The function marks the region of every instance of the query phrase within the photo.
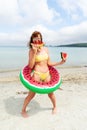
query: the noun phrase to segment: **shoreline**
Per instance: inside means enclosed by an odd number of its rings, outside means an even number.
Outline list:
[[[58,67],[54,67],[58,70],[58,73],[59,71],[61,78],[62,76],[63,82],[69,81],[69,82],[78,80],[80,83],[80,80],[82,80],[86,82],[87,79],[85,78],[87,78],[86,73],[87,75],[86,71],[87,73],[87,67],[83,66],[69,66],[65,67],[67,66],[61,66],[63,67],[59,66]],[[19,82],[20,81],[19,78],[20,70],[22,69],[12,69],[14,70],[10,69],[12,70],[4,70],[0,71],[0,83],[3,82],[1,83],[8,82]]]
[[[59,66],[55,68],[80,68],[87,67],[86,65],[73,65],[75,66],[71,65],[68,66],[64,65],[60,66],[62,65]],[[0,73],[7,72],[16,71],[20,71],[23,67],[19,68],[14,68],[8,69],[10,68],[6,69],[0,69]]]

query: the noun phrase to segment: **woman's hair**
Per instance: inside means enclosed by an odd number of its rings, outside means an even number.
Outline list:
[[[31,36],[30,39],[30,41],[28,43],[28,47],[32,48],[31,43],[33,43],[33,38],[38,37],[39,34],[41,38],[41,43],[42,41],[42,34],[38,31],[34,31]]]

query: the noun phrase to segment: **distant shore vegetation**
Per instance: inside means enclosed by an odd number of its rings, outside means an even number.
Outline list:
[[[77,43],[71,44],[67,44],[57,45],[55,42],[55,45],[49,45],[51,44],[47,45],[47,44],[44,46],[53,47],[87,47],[87,43]],[[8,45],[4,44],[6,45],[1,44],[0,47],[25,47],[23,46],[27,47],[26,43],[25,45],[21,44],[23,45],[19,44],[18,45],[14,45],[6,44]]]
[[[49,45],[49,47],[53,47],[51,46],[56,47],[87,47],[87,43],[75,43],[73,44],[60,45]]]

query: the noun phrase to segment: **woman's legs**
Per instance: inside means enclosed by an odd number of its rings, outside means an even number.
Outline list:
[[[49,93],[48,96],[50,99],[53,105],[53,111],[52,112],[53,114],[57,112],[56,99],[56,98],[54,94],[55,93]],[[46,82],[49,82],[51,77],[50,78],[50,74],[46,80]]]
[[[28,115],[26,111],[26,108],[27,106],[35,95],[37,93],[35,93],[31,91],[29,91],[28,96],[25,98],[23,106],[22,111],[21,113],[23,117],[28,117]],[[37,81],[40,81],[40,79],[37,75],[33,75],[32,78]]]
[[[50,99],[53,105],[53,109],[52,113],[55,114],[57,112],[56,99],[54,93],[49,93],[48,96]]]
[[[21,113],[23,117],[28,117],[28,115],[26,111],[26,108],[28,104],[29,104],[32,99],[33,97],[34,99],[34,97],[36,93],[35,93],[31,91],[29,91],[29,93],[27,97],[25,98],[23,106],[22,111]],[[52,112],[53,114],[56,113],[57,109],[56,103],[56,99],[54,93],[49,93],[48,96],[50,98],[53,105],[53,111]],[[37,75],[35,78],[34,76],[35,80],[40,81],[40,79]],[[49,75],[45,81],[46,82],[50,81],[50,77]]]
[[[27,106],[35,95],[35,93],[31,91],[29,91],[29,93],[27,97],[25,98],[23,106],[22,111],[21,113],[23,117],[28,117],[28,115],[26,111],[26,108]]]

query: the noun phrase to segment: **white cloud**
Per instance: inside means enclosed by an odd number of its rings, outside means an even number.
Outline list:
[[[55,9],[51,8],[48,7],[47,0],[0,0],[0,19],[1,19],[0,23],[9,24],[17,24],[17,23],[22,26],[29,26],[34,25],[40,23],[48,24],[52,24],[53,20],[55,17],[59,17],[60,15]]]
[[[59,42],[63,44],[67,43],[67,44],[71,43],[75,43],[78,42],[76,43],[83,42],[81,43],[86,42],[87,42],[87,36],[86,38],[87,32],[87,21],[83,22],[77,25],[69,26],[64,28],[59,31],[60,41],[62,42]]]
[[[73,15],[78,15],[79,17],[83,14],[84,17],[87,17],[87,12],[86,14],[87,10],[87,1],[83,0],[75,0],[77,1],[71,0],[66,0],[68,1],[62,0],[57,0],[57,2],[70,16],[71,14],[72,19],[73,17]],[[82,14],[81,15],[81,13],[82,13]]]
[[[87,40],[86,36],[87,34],[87,21],[84,21],[84,18],[82,23],[76,25],[75,23],[72,25],[66,25],[66,27],[62,27],[63,19],[65,18],[60,16],[61,12],[59,13],[55,7],[52,8],[48,6],[47,0],[0,0],[0,27],[3,28],[4,28],[3,31],[0,31],[0,43],[24,44],[28,41],[30,36],[33,31],[38,30],[43,34],[43,38],[47,45],[48,44],[64,44],[74,42],[86,42]],[[80,15],[80,10],[84,17],[86,17],[87,15],[87,2],[84,0],[79,0],[75,1],[71,0],[64,1],[66,0],[57,0],[58,4],[66,11],[67,15],[72,17],[73,20],[78,20],[79,22],[79,17],[82,17],[82,15]],[[5,30],[5,27],[4,25],[8,26],[8,30],[9,28],[9,27],[13,30],[11,31]],[[17,32],[12,29],[11,27],[13,27],[14,29],[14,24],[17,31]],[[58,24],[61,23],[61,27],[56,25],[60,25]],[[11,25],[13,26],[10,27],[10,25]]]
[[[15,24],[19,21],[20,17],[19,14],[19,10],[17,2],[17,0],[0,0],[0,25],[1,23],[4,24],[14,24],[15,22]]]
[[[79,0],[78,3],[78,5],[82,11],[84,16],[87,17],[87,1],[85,0]]]
[[[20,13],[23,17],[22,18],[24,19],[22,19],[24,23],[28,24],[26,25],[31,25],[37,23],[35,24],[39,23],[44,22],[47,24],[48,23],[52,23],[52,21],[55,16],[59,16],[59,12],[58,14],[54,9],[49,9],[47,4],[47,0],[35,0],[37,1],[33,0],[21,0],[23,1],[19,0],[19,1],[18,5],[19,3]]]
[[[8,16],[13,15],[17,14],[17,7],[18,9],[17,4],[17,0],[0,0],[0,15],[2,15],[7,16],[8,14]]]
[[[10,44],[12,42],[13,44],[16,43],[19,45],[26,45],[29,40],[30,37],[33,31],[37,30],[41,32],[42,33],[44,42],[46,42],[47,45],[51,44],[51,45],[55,44],[53,45],[67,44],[81,42],[86,42],[87,40],[87,36],[86,38],[87,32],[87,21],[84,22],[79,24],[80,25],[68,26],[63,28],[57,31],[50,30],[45,27],[42,25],[33,26],[33,27],[23,30],[21,30],[21,31],[17,33],[13,33],[3,34],[0,33],[0,41],[4,41],[4,43],[7,41],[9,41]]]

